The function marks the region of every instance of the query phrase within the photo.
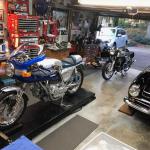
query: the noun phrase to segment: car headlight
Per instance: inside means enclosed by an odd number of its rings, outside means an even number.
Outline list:
[[[7,63],[6,66],[6,75],[10,77],[12,77],[14,74],[14,65],[11,63]]]
[[[140,91],[140,86],[135,84],[134,84],[129,88],[129,92],[130,96],[135,97],[137,97],[139,95]]]

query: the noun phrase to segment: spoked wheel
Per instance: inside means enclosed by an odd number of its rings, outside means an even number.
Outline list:
[[[8,92],[6,93],[2,93],[0,96],[0,128],[7,128],[12,126],[13,125],[19,120],[23,113],[27,105],[27,103],[25,99],[21,96],[21,97],[17,95],[17,92]]]
[[[77,71],[74,77],[72,85],[73,83],[74,85],[70,88],[68,90],[68,94],[73,94],[77,92],[81,87],[83,82],[84,77],[83,72],[81,69],[77,69]]]
[[[107,80],[111,79],[112,75],[113,77],[114,71],[112,68],[112,63],[111,62],[107,62],[104,66],[102,70],[102,75],[105,80]]]

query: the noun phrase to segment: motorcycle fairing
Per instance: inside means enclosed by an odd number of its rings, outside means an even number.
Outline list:
[[[10,62],[14,65],[15,69],[22,70],[27,70],[29,66],[30,66],[45,59],[47,57],[44,55],[40,55],[36,57],[34,57],[34,58],[22,63],[16,60],[11,60]]]
[[[60,78],[57,72],[53,72],[52,69],[53,68],[49,68],[39,67],[39,69],[32,70],[32,75],[29,77],[23,77],[19,74],[15,73],[16,74],[12,77],[20,81],[25,83],[29,83],[43,81],[47,80],[56,81],[60,81]],[[34,64],[39,62],[39,63],[45,60],[45,55],[40,55],[27,61],[22,63],[16,60],[12,60],[11,63],[13,63],[14,66],[16,71],[19,70],[21,71],[28,70],[29,67]]]
[[[32,75],[31,77],[25,78],[21,76],[14,75],[14,78],[17,79],[22,82],[27,83],[39,82],[40,80],[40,82],[48,80],[52,82],[54,81],[58,82],[56,81],[60,81],[60,76],[57,74],[54,74],[46,76]]]
[[[39,82],[48,80],[52,81],[56,81],[56,82],[61,80],[60,76],[59,76],[58,72],[54,71],[52,71],[52,68],[46,68],[40,67],[37,69],[32,70],[32,73],[30,77],[22,77],[21,75],[17,74],[16,74],[12,77],[22,82],[26,83]]]

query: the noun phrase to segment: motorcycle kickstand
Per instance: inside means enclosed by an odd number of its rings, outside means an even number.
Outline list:
[[[70,104],[65,104],[64,102],[64,98],[62,97],[60,102],[60,106],[64,108],[64,109],[68,109],[72,107],[72,105]]]

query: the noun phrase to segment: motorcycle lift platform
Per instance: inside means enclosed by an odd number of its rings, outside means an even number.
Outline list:
[[[14,141],[15,140],[23,135],[24,135],[30,139],[34,138],[36,136],[45,130],[61,120],[62,119],[75,112],[80,109],[84,106],[89,103],[95,99],[95,94],[91,92],[84,89],[80,89],[75,95],[66,96],[64,99],[64,103],[72,106],[70,107],[65,108],[58,106],[60,105],[49,102],[45,103],[43,102],[39,102],[28,107],[25,112],[21,119],[16,125],[11,128],[3,130],[1,132],[8,136],[10,140]],[[6,143],[3,143],[3,140],[0,139],[0,148],[3,148],[1,147],[6,146],[7,140]]]

